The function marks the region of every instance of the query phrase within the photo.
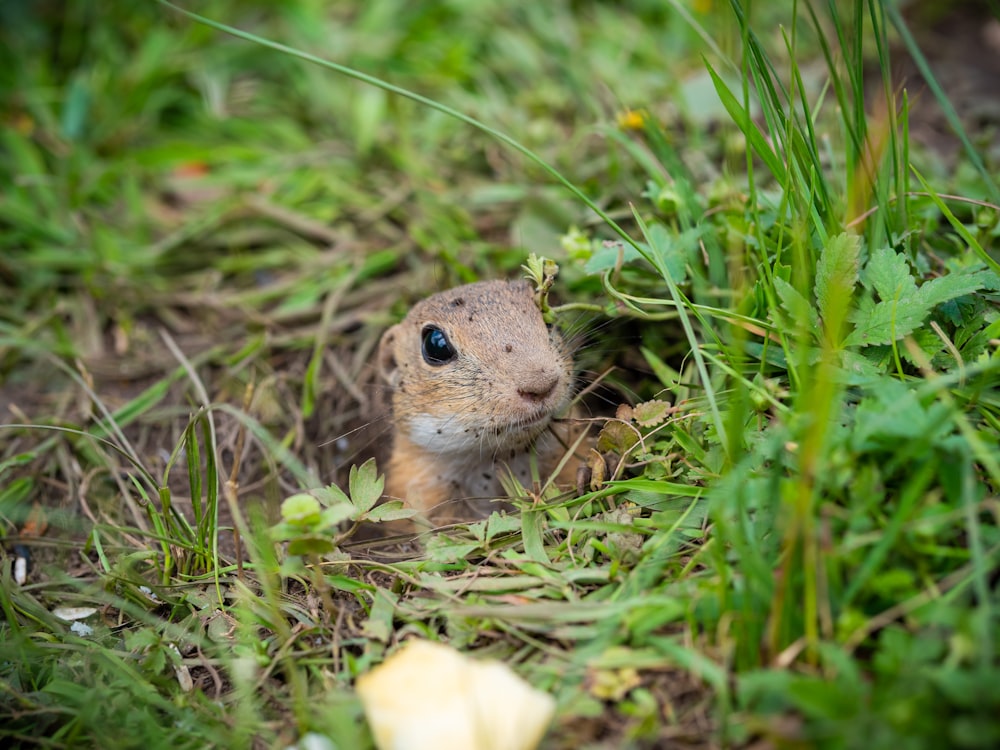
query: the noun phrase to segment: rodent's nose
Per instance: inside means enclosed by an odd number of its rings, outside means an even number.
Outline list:
[[[555,372],[543,370],[535,373],[533,377],[525,379],[518,387],[518,395],[528,402],[536,403],[545,400],[555,389],[559,382],[559,374]]]

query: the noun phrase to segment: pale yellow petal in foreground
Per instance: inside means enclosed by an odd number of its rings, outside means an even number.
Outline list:
[[[495,661],[478,661],[465,656],[449,646],[429,641],[411,640],[381,665],[357,679],[357,689],[379,750],[533,750],[540,742],[553,716],[556,703],[551,696],[530,686],[505,665]]]

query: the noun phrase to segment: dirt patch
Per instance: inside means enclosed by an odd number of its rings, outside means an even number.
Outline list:
[[[906,21],[935,78],[948,97],[973,141],[989,159],[1000,159],[1000,22],[989,2],[974,1],[943,3],[932,0],[911,3],[905,10]],[[894,74],[898,83],[906,86],[911,104],[910,131],[913,140],[940,154],[947,163],[954,163],[959,155],[961,145],[916,63],[898,42],[893,48]]]

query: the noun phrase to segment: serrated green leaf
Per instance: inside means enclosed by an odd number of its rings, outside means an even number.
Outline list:
[[[876,348],[868,348],[862,353],[849,350],[840,351],[840,363],[848,382],[865,382],[885,372],[885,367],[870,356]]]
[[[912,340],[916,343],[917,347],[927,355],[927,359],[931,359],[935,355],[944,348],[944,344],[936,332],[929,327],[924,327],[913,332],[911,336]],[[899,351],[902,358],[911,363],[920,366],[921,362],[914,359],[908,347],[904,347]]]
[[[545,262],[543,258],[532,252],[529,255],[522,267],[525,270],[528,277],[537,286],[543,282],[544,276],[543,266]]]
[[[948,407],[940,403],[934,403],[925,408],[920,402],[914,390],[897,380],[882,378],[858,404],[855,414],[855,425],[850,439],[857,450],[863,451],[879,445],[890,444],[901,439],[909,439],[916,435],[929,442],[951,432],[951,422],[948,416]]]
[[[889,247],[884,247],[874,250],[865,268],[864,277],[866,286],[876,292],[882,301],[896,301],[905,302],[911,299],[917,292],[917,288],[906,261],[904,257]]]
[[[793,324],[800,324],[803,320],[808,321],[812,331],[819,332],[819,321],[816,311],[806,298],[799,293],[791,284],[776,275],[773,280],[775,290],[780,298],[782,306],[791,318]]]
[[[904,258],[889,248],[881,248],[872,255],[864,273],[866,285],[877,293],[881,301],[877,302],[870,298],[863,299],[853,318],[855,329],[845,342],[849,345],[889,344],[911,333],[922,324],[937,305],[976,291],[987,285],[991,274],[984,269],[952,273],[927,282],[917,288]]]
[[[517,531],[521,526],[521,521],[519,517],[515,515],[500,514],[494,511],[487,520],[486,524],[485,541],[489,541],[499,534],[508,534]]]
[[[982,278],[985,288],[992,291],[1000,291],[1000,274],[991,269],[984,269]]]
[[[831,239],[823,251],[817,265],[814,291],[820,315],[829,333],[839,338],[839,329],[857,283],[859,272],[860,238],[854,235],[843,233]]]
[[[662,423],[670,413],[671,403],[660,400],[652,400],[637,404],[633,411],[633,418],[637,424],[643,427],[652,427]]]
[[[921,286],[917,292],[918,297],[926,304],[932,308],[947,301],[975,292],[987,285],[988,277],[994,277],[992,273],[984,269],[974,269],[976,270],[955,272],[926,282]]]
[[[984,352],[989,341],[1000,336],[1000,319],[995,320],[982,330],[976,333],[967,340],[961,347],[961,353],[966,362],[974,359]]]
[[[845,342],[847,346],[869,346],[875,344],[889,344],[909,334],[919,326],[930,313],[931,308],[912,298],[906,301],[884,301],[876,303],[869,297],[865,297],[861,302],[852,318],[855,324],[855,329],[847,338]]]
[[[368,460],[360,467],[352,466],[349,478],[349,486],[351,501],[360,513],[366,513],[371,509],[383,494],[384,482],[384,477],[378,475],[374,458]]]

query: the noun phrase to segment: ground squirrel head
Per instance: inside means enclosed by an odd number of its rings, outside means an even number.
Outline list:
[[[527,281],[491,281],[471,284],[436,294],[416,304],[403,321],[386,331],[380,343],[378,359],[380,374],[393,389],[393,419],[398,431],[416,445],[434,454],[473,453],[486,456],[522,450],[548,426],[553,414],[565,406],[571,393],[572,358],[558,330],[546,325]]]

